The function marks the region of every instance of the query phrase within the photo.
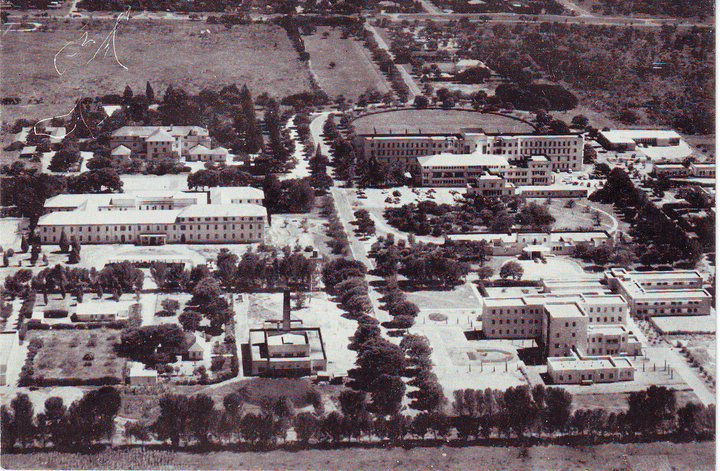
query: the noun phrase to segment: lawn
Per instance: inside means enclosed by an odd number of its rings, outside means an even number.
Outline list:
[[[54,65],[54,57],[67,43],[81,39],[80,22],[49,22],[49,32],[11,33],[3,37],[1,48],[3,65],[0,83],[4,96],[17,96],[23,98],[22,105],[3,107],[3,121],[7,122],[21,116],[42,119],[70,112],[77,97],[121,93],[127,84],[137,93],[144,92],[146,80],[150,81],[159,97],[170,83],[182,87],[188,92],[196,93],[205,88],[215,89],[228,84],[247,84],[255,96],[263,92],[280,97],[310,89],[309,70],[299,59],[284,30],[277,26],[260,24],[236,26],[227,31],[224,27],[192,22],[151,22],[133,19],[130,23],[121,22],[115,37],[116,61],[111,48],[106,57],[102,51],[88,63],[100,44],[113,29],[113,21],[94,21],[87,26],[88,39],[96,42],[81,48],[72,44],[57,55],[57,68],[64,73],[60,77]],[[29,105],[30,99],[38,99],[42,103]],[[201,36],[202,29],[211,31]]]
[[[459,132],[460,128],[472,127],[476,128],[480,127],[487,132],[501,132],[506,133],[533,132],[532,127],[526,123],[504,116],[471,111],[429,109],[431,110],[403,110],[366,116],[360,118],[353,122],[357,133],[372,133],[374,128],[378,133],[392,132],[397,133],[411,132],[440,133],[454,133]]]
[[[28,341],[39,337],[43,342],[43,346],[38,353],[33,363],[35,372],[34,378],[57,379],[75,378],[85,380],[110,376],[122,379],[125,360],[115,354],[113,347],[119,340],[119,331],[108,329],[96,329],[92,330],[34,331],[28,332]],[[83,360],[86,354],[93,355],[93,360]]]
[[[310,55],[311,69],[315,75],[321,88],[331,97],[342,95],[351,100],[355,100],[369,88],[374,88],[383,94],[389,91],[388,83],[371,59],[370,53],[361,42],[351,37],[343,39],[341,35],[341,30],[329,27],[319,27],[315,34],[303,37],[306,49]],[[323,33],[329,33],[326,38]],[[335,66],[331,67],[332,62]]]
[[[551,445],[524,448],[493,446],[391,448],[385,449],[373,447],[330,450],[313,450],[258,452],[229,452],[191,453],[154,450],[108,450],[95,454],[80,454],[48,452],[2,455],[3,468],[28,469],[297,469],[379,469],[396,470],[419,469],[447,469],[532,470],[539,469],[560,471],[586,469],[596,470],[631,469],[691,469],[697,471],[714,469],[714,443],[710,442],[681,444],[677,443],[662,442],[645,444],[612,444],[593,446],[567,446]]]

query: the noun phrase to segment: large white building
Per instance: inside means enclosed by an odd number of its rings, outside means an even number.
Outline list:
[[[703,279],[699,272],[690,270],[640,272],[627,270],[622,268],[613,268],[605,272],[604,280],[613,291],[620,294],[628,301],[632,314],[642,317],[663,316],[690,316],[709,315],[713,306],[712,297],[708,291],[703,288]]]
[[[134,154],[150,158],[159,157],[190,157],[190,150],[199,146],[209,149],[212,143],[207,129],[197,126],[123,126],[112,133],[110,137],[110,147],[114,150],[123,145]]]
[[[545,253],[551,253],[557,255],[567,255],[572,254],[577,246],[584,245],[591,247],[597,247],[611,242],[611,236],[605,231],[560,231],[556,232],[524,232],[502,233],[475,233],[449,234],[448,238],[453,241],[471,241],[478,242],[485,241],[493,256],[512,256],[519,255],[525,252],[530,254],[534,252]]]
[[[499,176],[507,186],[538,185],[550,185],[553,181],[551,164],[545,156],[536,156],[524,157],[510,160],[503,156],[475,152],[467,154],[444,153],[417,158],[420,181],[423,186],[465,186],[489,175]]]
[[[46,214],[39,219],[36,232],[43,244],[58,244],[63,231],[68,240],[74,239],[83,244],[104,244],[133,243],[143,245],[162,245],[168,243],[248,243],[264,241],[267,212],[262,203],[264,196],[261,190],[248,187],[225,187],[212,189],[208,192],[139,191],[130,193],[89,195],[62,195],[49,199],[46,205]]]
[[[409,134],[360,134],[356,136],[356,146],[366,159],[373,157],[387,163],[398,163],[411,170],[417,166],[417,158],[445,153],[454,154],[488,154],[504,156],[509,159],[517,159],[534,156],[545,156],[550,163],[551,171],[577,171],[582,169],[584,145],[584,138],[582,134],[545,135],[531,134],[490,134],[478,129],[466,128],[457,133],[443,134],[429,134],[425,133]]]
[[[629,130],[617,130],[599,131],[598,142],[606,148],[613,150],[628,151],[636,150],[638,145],[656,147],[662,147],[679,146],[682,142],[682,138],[676,131],[670,130],[640,130],[633,129]]]
[[[483,299],[482,328],[485,337],[491,339],[535,339],[548,363],[548,373],[556,383],[580,383],[584,381],[604,381],[633,380],[634,374],[628,374],[624,368],[616,368],[611,365],[621,363],[616,357],[626,355],[634,356],[642,354],[641,342],[627,327],[628,305],[622,296],[610,294],[589,295],[567,294],[540,294],[528,296]],[[572,375],[564,371],[568,369],[578,369],[578,374]],[[573,363],[564,363],[572,359]],[[609,375],[608,367],[613,374]],[[598,369],[593,371],[592,365]]]

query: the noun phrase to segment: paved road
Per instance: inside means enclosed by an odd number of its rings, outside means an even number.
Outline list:
[[[644,27],[660,27],[664,24],[671,24],[687,28],[695,26],[705,28],[711,28],[715,26],[711,23],[691,22],[669,18],[637,18],[610,16],[575,16],[553,15],[520,15],[512,13],[484,13],[480,14],[464,13],[454,13],[432,14],[426,13],[404,14],[388,13],[380,16],[394,22],[398,22],[406,20],[410,22],[418,21],[422,22],[428,20],[439,22],[455,20],[456,21],[465,18],[472,22],[503,23],[529,23],[550,22],[621,26]]]

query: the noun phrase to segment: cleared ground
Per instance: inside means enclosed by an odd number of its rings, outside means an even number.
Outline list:
[[[50,20],[48,32],[9,33],[2,38],[1,53],[3,65],[0,83],[4,96],[17,96],[23,98],[22,105],[3,107],[2,120],[7,123],[18,117],[42,119],[69,112],[79,97],[121,93],[127,84],[137,93],[144,92],[147,79],[151,82],[157,95],[161,97],[168,84],[181,87],[191,94],[206,88],[214,89],[230,84],[247,84],[255,96],[263,92],[280,97],[310,89],[309,72],[306,65],[300,61],[284,30],[278,26],[258,24],[235,26],[231,29],[199,22],[151,22],[135,20],[121,22],[114,37],[115,55],[111,46],[106,56],[103,49],[91,60],[98,48],[113,30],[114,21],[93,21],[85,29],[88,33],[87,39],[95,41],[82,47],[83,33],[79,22],[62,23]],[[40,104],[27,105],[32,100],[41,100]],[[56,71],[54,60],[57,53],[56,65],[62,76]]]
[[[711,442],[681,444],[666,442],[645,444],[613,444],[594,446],[566,446],[552,445],[523,448],[517,447],[486,447],[474,446],[459,448],[454,447],[394,448],[352,448],[333,450],[314,450],[234,453],[235,452],[187,453],[183,452],[140,450],[112,450],[87,455],[53,452],[11,455],[2,455],[3,468],[32,469],[162,469],[171,468],[194,469],[387,469],[399,470],[424,469],[550,470],[559,471],[633,469],[645,471],[664,469],[677,469],[701,471],[714,469],[715,444]]]
[[[310,55],[311,69],[316,77],[321,88],[332,98],[342,95],[349,100],[355,100],[369,88],[373,88],[383,94],[389,91],[388,83],[371,59],[370,53],[361,42],[350,37],[345,39],[342,38],[341,30],[329,27],[319,27],[314,34],[303,37],[306,50]],[[328,36],[324,37],[325,32]]]
[[[509,261],[515,261],[521,265],[524,271],[522,280],[537,280],[550,277],[558,279],[564,279],[571,280],[575,278],[583,278],[594,275],[586,272],[577,260],[569,257],[560,256],[550,257],[546,258],[547,263],[542,263],[531,260],[520,260],[516,257],[493,256],[486,264],[494,269],[495,274],[493,278],[498,278],[502,265]]]
[[[98,378],[108,376],[122,378],[122,374],[125,363],[124,359],[117,356],[112,347],[119,342],[119,331],[107,329],[96,329],[88,331],[83,330],[63,331],[30,331],[27,337],[28,341],[39,337],[43,342],[43,346],[33,361],[35,377],[43,377],[47,379],[73,378],[84,379]],[[87,354],[92,355],[92,359],[85,360]]]
[[[717,325],[717,318],[714,314],[710,316],[661,316],[653,318],[652,321],[663,333],[670,334],[677,332],[708,333],[712,333],[716,331]]]
[[[403,110],[377,114],[362,117],[353,122],[357,133],[372,133],[374,128],[378,133],[403,133],[407,132],[440,133],[452,133],[459,132],[460,128],[472,127],[476,128],[480,127],[486,132],[500,132],[505,133],[532,132],[534,128],[523,122],[503,116],[478,112],[455,110]]]

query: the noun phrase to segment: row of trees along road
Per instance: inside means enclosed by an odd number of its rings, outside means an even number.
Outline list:
[[[287,397],[259,400],[260,411],[245,413],[243,405],[248,399],[242,389],[225,395],[220,408],[210,396],[202,394],[191,396],[169,394],[159,400],[159,416],[152,422],[126,421],[124,434],[127,441],[145,443],[153,439],[168,443],[175,448],[193,446],[204,449],[214,444],[242,444],[248,449],[265,449],[286,441],[290,430],[294,430],[297,442],[306,446],[324,443],[417,440],[454,438],[463,442],[474,439],[515,439],[519,443],[527,444],[539,439],[560,438],[586,444],[619,440],[713,440],[715,432],[715,407],[689,403],[678,409],[674,391],[655,386],[629,394],[627,410],[610,413],[603,409],[572,409],[572,396],[566,390],[539,385],[532,389],[524,385],[505,390],[460,390],[455,392],[451,416],[440,410],[422,412],[412,417],[393,411],[376,409],[375,399],[369,400],[366,391],[345,390],[339,395],[340,411],[325,413],[320,396],[316,393],[309,399],[315,411],[296,413],[295,406]],[[20,393],[6,406],[0,408],[3,450],[8,453],[17,447],[50,447],[66,451],[82,451],[98,444],[111,444],[121,400],[120,394],[112,386],[90,391],[67,407],[59,396],[45,400],[44,410],[36,414],[27,394]]]

